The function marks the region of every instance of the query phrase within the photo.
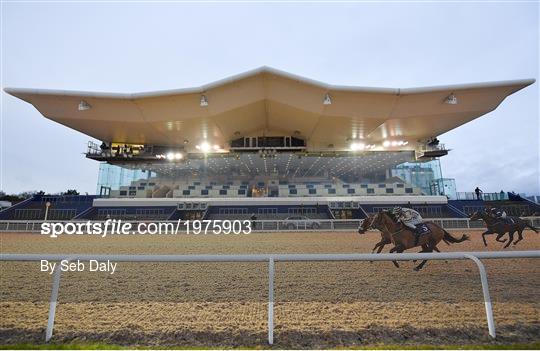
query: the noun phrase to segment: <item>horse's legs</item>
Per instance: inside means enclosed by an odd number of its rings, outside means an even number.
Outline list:
[[[435,246],[433,246],[433,250],[439,253],[442,252]],[[446,263],[448,263],[448,260],[443,261]]]
[[[435,246],[433,246],[431,251],[429,249],[427,245],[425,244],[423,245],[422,246],[422,250],[418,252],[421,253],[422,253],[435,251],[439,253],[440,253],[440,250]],[[413,260],[413,263],[416,263],[417,261],[418,260]],[[447,262],[446,260],[445,262]]]
[[[429,252],[428,250],[427,252],[428,248],[426,244],[424,244],[420,247],[422,247],[422,250],[417,253],[420,253]],[[411,261],[414,263],[415,263],[418,261],[416,260]]]
[[[384,242],[383,238],[382,240],[375,244],[375,246],[373,248],[371,253],[375,253],[374,252],[377,248],[383,244],[384,247],[383,240]]]
[[[376,248],[378,247],[377,254],[379,254],[383,249],[387,242],[383,239],[381,239],[381,241],[376,244],[374,248],[373,248],[371,253],[373,254]],[[368,261],[371,263],[373,263],[373,261]]]
[[[494,234],[495,233],[489,230],[488,230],[483,233],[482,234],[482,238],[485,246],[487,246],[487,242],[485,236],[488,235]]]
[[[506,239],[500,240],[504,235],[506,233],[498,233],[496,238],[495,240],[502,243],[506,242]]]
[[[427,260],[423,260],[418,266],[414,268],[415,271],[419,271],[427,262]],[[427,248],[421,251],[422,252],[433,252],[433,249],[431,247],[427,247]]]
[[[395,246],[388,252],[391,253],[395,252],[400,253],[401,253],[405,250],[400,246]],[[398,268],[400,267],[397,261],[392,261],[396,268]]]
[[[381,240],[376,244],[372,250],[372,254],[378,248],[377,254],[378,253],[380,253],[386,244],[388,244],[392,242],[390,241],[385,238],[381,238]]]
[[[508,234],[509,234],[509,239],[507,243],[503,248],[507,248],[513,241],[513,237],[514,237],[515,230],[511,230]]]
[[[518,239],[512,244],[515,245],[520,241],[523,240],[523,233],[522,235],[523,229],[519,229],[521,230],[518,230]]]

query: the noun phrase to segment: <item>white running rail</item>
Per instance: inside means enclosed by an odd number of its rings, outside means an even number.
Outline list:
[[[259,254],[237,255],[97,255],[75,254],[0,254],[0,261],[37,261],[42,260],[57,261],[66,260],[71,261],[76,260],[87,261],[91,259],[100,260],[108,260],[122,262],[268,262],[269,273],[268,292],[268,342],[271,346],[274,342],[274,262],[317,261],[379,261],[440,260],[472,260],[477,265],[480,274],[489,335],[495,339],[496,334],[486,270],[480,259],[507,259],[530,258],[540,258],[540,250],[534,251],[504,251],[425,253],[377,254]],[[45,339],[46,343],[52,338],[61,274],[60,265],[57,265],[54,273],[49,312]]]

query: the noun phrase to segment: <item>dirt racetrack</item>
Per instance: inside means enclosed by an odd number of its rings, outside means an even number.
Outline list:
[[[466,261],[432,261],[420,272],[413,272],[413,262],[403,262],[399,270],[388,262],[301,262],[276,264],[275,302],[275,348],[327,348],[388,344],[425,345],[499,343],[531,343],[540,341],[540,268],[538,260],[486,260],[498,337],[496,341],[489,341],[478,271],[474,263]],[[267,309],[267,265],[263,263],[119,263],[114,275],[103,272],[63,272],[53,340],[57,342],[94,341],[133,346],[240,347],[266,347]],[[355,233],[283,233],[239,235],[214,235],[138,236],[101,238],[84,236],[51,238],[37,234],[11,233],[0,234],[1,253],[223,254],[260,253],[368,253],[381,236],[375,232],[362,236]],[[43,341],[52,276],[40,270],[39,263],[1,262],[0,344]],[[487,248],[481,243],[480,232],[469,232],[471,241],[450,246],[440,243],[441,251],[501,250],[503,246],[491,237]],[[540,250],[540,235],[526,230],[523,242],[506,250]]]

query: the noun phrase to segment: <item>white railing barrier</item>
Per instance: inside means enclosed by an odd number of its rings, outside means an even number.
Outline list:
[[[280,219],[281,220],[255,220],[255,226],[254,231],[264,232],[287,231],[351,231],[357,229],[362,222],[362,219],[316,219],[305,221],[288,221]],[[439,225],[448,230],[481,230],[485,228],[484,222],[480,220],[471,221],[467,218],[425,218],[424,221],[431,221]],[[0,220],[0,232],[39,232],[44,221],[42,220]],[[155,223],[172,223],[176,225],[177,221],[150,221],[122,219],[122,221],[136,224],[152,222]],[[540,227],[540,217],[521,217],[531,225],[536,227]],[[85,223],[89,220],[74,220],[68,221],[49,221],[57,223]],[[182,223],[180,233],[185,232],[186,227]],[[106,222],[104,221],[90,221],[93,222]]]
[[[540,250],[535,251],[461,252],[429,253],[372,254],[270,254],[236,255],[122,255],[46,254],[0,254],[0,261],[36,261],[43,260],[56,261],[67,260],[71,261],[76,260],[87,261],[91,259],[100,260],[108,260],[120,262],[268,262],[268,272],[269,276],[268,289],[268,342],[271,346],[274,341],[274,263],[279,261],[284,262],[309,261],[391,261],[430,260],[459,260],[468,259],[474,261],[478,267],[481,280],[484,301],[489,334],[492,338],[496,337],[495,325],[493,315],[486,270],[480,259],[506,259],[529,258],[540,258]],[[54,275],[45,341],[48,342],[52,338],[56,307],[60,285],[60,265],[57,265]]]

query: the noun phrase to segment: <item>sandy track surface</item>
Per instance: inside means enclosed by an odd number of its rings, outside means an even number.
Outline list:
[[[276,347],[288,348],[319,348],[384,343],[445,344],[488,342],[483,300],[476,265],[466,261],[452,262],[432,261],[420,272],[412,272],[413,262],[403,262],[400,270],[388,262],[318,262],[276,263],[275,298]],[[63,274],[54,337],[55,341],[89,340],[131,345],[246,347],[266,346],[267,268],[263,263],[176,263],[152,264],[120,263],[116,274],[77,272]],[[120,238],[62,237],[56,240],[35,234],[0,234],[2,253],[25,253],[214,254],[255,253],[344,253],[369,252],[379,238],[378,232],[361,236],[355,233],[283,233],[230,236],[223,235],[159,237],[141,236]],[[498,334],[498,343],[540,341],[540,267],[535,260],[486,260]],[[2,262],[1,266],[0,343],[41,342],[46,324],[52,276],[39,271],[38,263]],[[470,232],[472,241],[450,246],[439,244],[441,251],[501,250],[501,245],[490,238],[488,248],[484,247],[478,232]],[[527,231],[523,242],[506,250],[540,250],[540,235]]]

